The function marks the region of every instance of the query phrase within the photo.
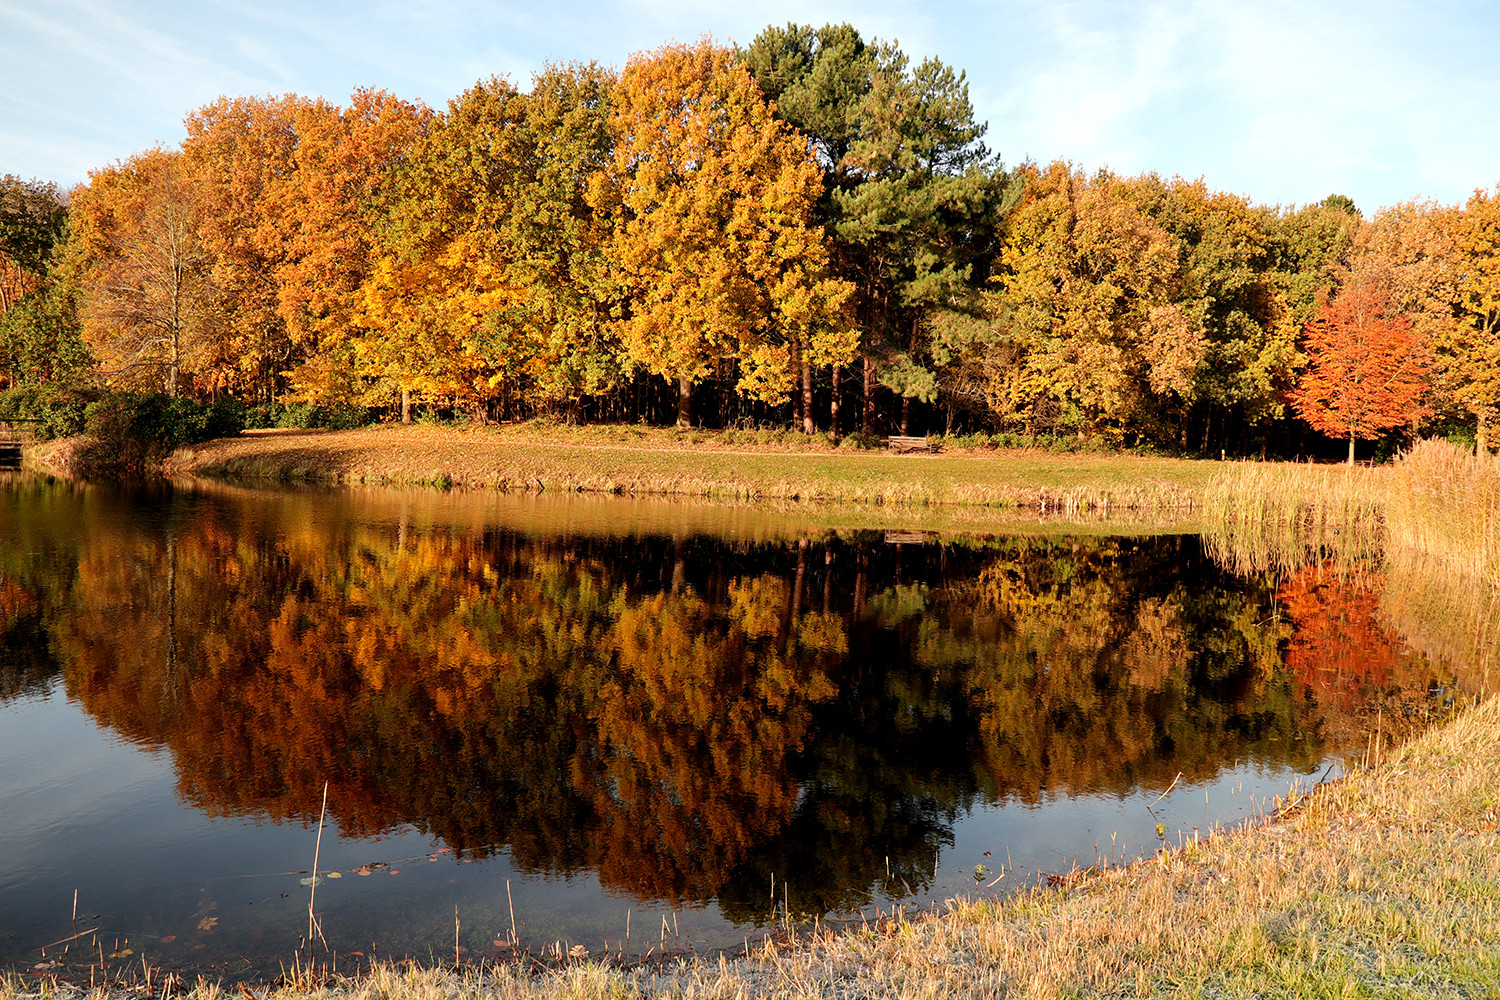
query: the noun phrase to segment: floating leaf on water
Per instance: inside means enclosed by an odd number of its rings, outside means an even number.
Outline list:
[[[175,941],[177,936],[175,935],[167,935],[160,939],[162,943],[171,943]]]
[[[310,876],[299,880],[300,884],[304,886],[315,886],[322,883],[323,879],[321,876]]]
[[[438,854],[451,853],[451,848],[445,847],[437,849],[434,853]]]
[[[112,959],[124,958],[133,955],[134,953],[133,949],[127,948],[112,952],[107,956]]]
[[[354,951],[349,953],[349,955],[357,957],[365,957],[365,953],[362,951]]]
[[[203,933],[211,933],[218,923],[218,918],[210,916],[202,919],[198,925],[198,930]]]
[[[400,874],[400,870],[392,868],[389,873],[394,876]]]
[[[436,854],[428,856],[429,862],[436,862],[439,860]]]
[[[373,873],[369,867],[363,867],[358,869],[356,873],[363,877],[371,875]]]
[[[339,879],[343,877],[341,873],[337,871],[331,871],[326,873],[326,877],[330,879]]]

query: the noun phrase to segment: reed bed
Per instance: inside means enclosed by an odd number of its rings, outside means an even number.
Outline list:
[[[1500,456],[1474,453],[1441,441],[1420,441],[1395,464],[1384,505],[1389,549],[1442,562],[1447,570],[1500,585]]]
[[[1391,470],[1359,467],[1241,463],[1213,477],[1205,489],[1203,516],[1206,545],[1214,558],[1238,572],[1273,570],[1292,571],[1331,560],[1345,567],[1378,557],[1384,547],[1386,498]]]
[[[1383,614],[1413,648],[1449,664],[1468,687],[1488,691],[1500,674],[1500,457],[1476,454],[1447,442],[1421,441],[1388,468],[1362,468],[1240,464],[1216,476],[1206,488],[1203,520],[1206,546],[1216,560],[1238,572],[1295,571],[1310,565],[1330,566],[1334,571],[1379,573]]]

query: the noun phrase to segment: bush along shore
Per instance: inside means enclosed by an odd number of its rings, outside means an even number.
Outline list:
[[[469,998],[800,997],[1476,997],[1500,994],[1500,699],[1485,697],[1500,677],[1494,633],[1500,581],[1482,543],[1477,558],[1463,541],[1495,538],[1500,463],[1439,446],[1416,448],[1391,470],[1338,470],[1347,480],[1324,480],[1322,470],[1244,466],[1228,470],[1205,489],[1210,534],[1224,556],[1247,564],[1314,560],[1346,573],[1360,560],[1375,560],[1398,595],[1393,601],[1426,630],[1408,634],[1414,644],[1458,660],[1476,697],[1460,696],[1450,717],[1402,747],[1377,738],[1339,781],[1291,791],[1265,820],[1195,838],[1130,865],[1089,869],[1011,894],[955,899],[939,912],[897,913],[842,931],[772,935],[737,956],[687,957],[627,965],[567,950],[484,967],[381,965],[358,977],[342,978],[301,960],[272,988],[251,995],[347,1000],[465,1000]],[[120,989],[219,1000],[229,993],[220,983],[184,984],[145,967]],[[78,986],[14,974],[0,983],[0,1000],[55,996]],[[1282,540],[1280,548],[1245,536],[1263,528]],[[1372,534],[1352,545],[1343,536],[1350,525]]]

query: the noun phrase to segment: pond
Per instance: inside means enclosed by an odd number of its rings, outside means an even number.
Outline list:
[[[0,482],[0,965],[74,977],[139,963],[230,979],[271,977],[311,952],[344,970],[377,957],[468,961],[578,949],[631,956],[738,949],[791,923],[861,920],[966,894],[999,894],[1102,862],[1121,863],[1262,813],[1297,783],[1307,787],[1444,704],[1451,679],[1382,626],[1373,592],[1328,573],[1241,577],[1217,567],[1194,535],[939,534],[810,525],[809,515],[661,502],[425,491],[86,486],[15,474]]]

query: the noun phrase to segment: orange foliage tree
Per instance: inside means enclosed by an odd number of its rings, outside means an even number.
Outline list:
[[[1298,415],[1322,433],[1349,438],[1349,464],[1354,461],[1356,439],[1372,440],[1385,430],[1414,423],[1429,412],[1422,402],[1427,392],[1431,360],[1425,344],[1413,331],[1410,319],[1395,313],[1389,293],[1375,282],[1360,282],[1349,285],[1321,308],[1304,332],[1309,363],[1290,399]]]

